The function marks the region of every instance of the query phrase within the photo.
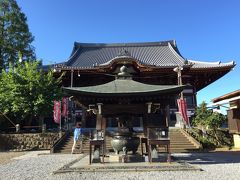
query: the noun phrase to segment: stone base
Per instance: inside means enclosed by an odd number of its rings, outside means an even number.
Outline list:
[[[117,163],[121,162],[121,156],[123,155],[109,155],[109,162],[119,162]]]
[[[234,148],[240,148],[240,135],[238,134],[233,134],[234,146]]]
[[[124,163],[129,162],[129,160],[128,155],[120,155],[116,154],[114,155],[110,155],[109,158],[109,162],[113,162],[122,163],[123,162]]]
[[[127,155],[122,155],[121,160],[124,164],[125,163],[130,162],[129,156]]]
[[[96,149],[93,154],[93,158],[92,163],[100,163],[101,162],[100,157],[100,153],[99,149]]]
[[[114,154],[116,155],[109,155],[109,161],[110,163],[114,162],[123,163],[140,162],[145,162],[145,158],[140,155],[126,155],[120,154],[122,155],[118,155]]]
[[[101,159],[100,158],[96,159],[97,158],[93,159],[92,158],[92,163],[101,163]]]

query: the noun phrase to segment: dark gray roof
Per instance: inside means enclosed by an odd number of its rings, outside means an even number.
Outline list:
[[[87,68],[91,68],[95,66],[107,65],[112,60],[118,57],[129,57],[133,58],[139,62],[140,64],[144,64],[156,66],[169,66],[184,65],[184,60],[178,52],[177,48],[174,41],[165,41],[161,42],[141,43],[127,43],[105,44],[101,43],[97,44],[93,43],[75,43],[73,51],[69,59],[66,63],[67,66]],[[128,52],[126,54],[122,54],[122,51]]]
[[[173,93],[179,93],[183,90],[185,86],[171,85],[153,85],[141,83],[130,79],[117,79],[115,80],[105,84],[93,86],[81,87],[63,87],[63,89],[67,92],[75,92],[79,94],[100,95],[107,95],[105,96],[112,95],[127,95],[127,96],[143,94],[152,94]]]
[[[213,62],[195,61],[197,60],[188,60],[189,63],[192,64],[191,68],[195,69],[206,68],[210,68],[225,67],[231,67],[235,66],[235,62],[233,61],[226,63],[222,63],[221,61]]]
[[[75,42],[73,50],[70,57],[65,64],[61,64],[67,68],[73,68],[90,69],[110,64],[111,62],[116,61],[120,58],[132,58],[136,60],[140,64],[153,66],[158,67],[172,67],[188,65],[194,68],[207,68],[227,66],[235,66],[234,62],[226,63],[213,63],[203,62],[199,61],[187,60],[181,56],[174,40],[170,41],[153,42],[137,43],[117,43],[113,44],[97,43],[81,43]]]

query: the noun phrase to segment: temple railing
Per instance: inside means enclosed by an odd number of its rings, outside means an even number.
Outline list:
[[[70,135],[69,132],[64,132],[64,134],[62,134],[60,138],[52,145],[50,149],[50,153],[56,153],[56,151],[59,147],[63,146],[62,145],[69,136]],[[63,133],[62,131],[61,133]]]

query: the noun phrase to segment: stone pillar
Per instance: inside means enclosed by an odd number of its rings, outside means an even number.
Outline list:
[[[16,124],[16,131],[17,133],[20,132],[20,125],[18,124]]]
[[[184,125],[182,117],[180,113],[181,112],[175,112],[176,116],[176,122],[175,127],[184,128]]]
[[[233,134],[234,146],[236,148],[240,148],[240,135],[238,134]]]
[[[170,112],[169,105],[166,105],[165,110],[164,114],[165,113],[166,127],[169,127],[170,116]]]
[[[150,114],[152,110],[151,111],[152,107],[152,102],[148,102],[146,103],[147,105],[147,113]]]
[[[42,124],[42,133],[45,133],[46,131],[46,124]]]

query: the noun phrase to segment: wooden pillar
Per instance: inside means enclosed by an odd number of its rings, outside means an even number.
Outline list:
[[[193,101],[194,104],[195,109],[197,106],[197,97],[196,99],[197,94],[196,87],[194,87],[193,90],[193,100],[194,102]]]
[[[70,87],[73,87],[73,76],[74,70],[71,70],[71,82]]]
[[[86,127],[86,109],[84,108],[82,108],[82,120],[81,121],[83,129],[84,128]]]
[[[107,125],[106,118],[102,116],[102,122],[101,127],[104,131],[106,128],[106,123]]]
[[[101,130],[102,128],[102,115],[101,114],[97,114],[96,119],[96,130]]]
[[[143,119],[143,132],[145,137],[147,137],[147,125],[148,127],[147,120],[147,114],[144,114]]]
[[[102,114],[97,114],[96,121],[96,129],[99,130],[105,130],[106,128],[106,118],[101,115]]]
[[[143,117],[141,117],[139,118],[140,122],[140,127],[143,127]]]

